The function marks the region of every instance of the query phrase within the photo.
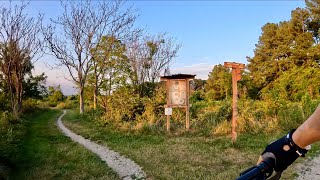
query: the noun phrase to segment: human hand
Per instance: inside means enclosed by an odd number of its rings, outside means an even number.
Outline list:
[[[307,149],[303,149],[299,147],[294,143],[292,139],[292,134],[294,133],[294,129],[285,136],[269,144],[265,149],[261,155],[263,156],[263,155],[267,153],[271,153],[275,156],[276,160],[275,167],[274,166],[275,171],[280,172],[284,171],[288,166],[289,166],[300,156],[304,157],[308,150]],[[260,156],[258,161],[258,165],[264,159]]]

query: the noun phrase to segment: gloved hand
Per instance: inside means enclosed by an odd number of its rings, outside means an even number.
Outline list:
[[[292,130],[285,136],[273,142],[267,146],[262,154],[262,156],[266,153],[270,153],[274,154],[275,158],[276,158],[275,167],[274,166],[275,171],[280,172],[284,171],[287,167],[291,165],[299,156],[304,157],[304,156],[307,152],[310,149],[303,149],[298,146],[293,142],[292,138],[292,134],[293,134],[295,130]]]

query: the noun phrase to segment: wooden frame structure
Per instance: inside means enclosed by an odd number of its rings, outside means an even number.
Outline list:
[[[190,94],[190,89],[189,80],[194,79],[195,75],[183,74],[174,74],[176,75],[165,76],[161,77],[160,81],[166,81],[167,103],[165,106],[166,110],[168,110],[168,112],[170,112],[170,108],[177,107],[185,108],[186,110],[186,124],[185,126],[186,130],[189,130],[190,126],[189,110],[190,106],[189,100]],[[170,130],[170,119],[171,113],[167,114],[167,119],[166,126],[168,133]],[[171,111],[172,113],[172,108]]]
[[[238,63],[234,62],[224,62],[224,66],[228,68],[232,68],[232,92],[233,96],[232,101],[232,141],[235,142],[237,138],[237,130],[236,132],[237,124],[237,118],[238,114],[237,105],[238,94],[237,85],[237,81],[241,80],[242,75],[241,74],[241,69],[242,71],[245,67],[245,64]]]

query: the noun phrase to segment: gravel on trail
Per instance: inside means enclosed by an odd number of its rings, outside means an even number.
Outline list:
[[[97,144],[74,133],[65,127],[60,119],[66,114],[66,110],[64,110],[62,115],[58,118],[57,123],[58,126],[65,135],[69,137],[74,141],[82,145],[87,149],[99,156],[103,161],[119,175],[119,177],[125,180],[138,179],[145,179],[146,175],[142,170],[142,168],[133,161],[129,159],[122,156],[118,153],[109,149],[108,147]]]
[[[310,160],[308,160],[304,163],[297,166],[298,174],[299,176],[295,179],[298,180],[320,180],[320,156],[318,156]]]

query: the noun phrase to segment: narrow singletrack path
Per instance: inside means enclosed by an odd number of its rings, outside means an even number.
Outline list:
[[[320,178],[320,156],[318,156],[312,159],[313,160],[308,161],[302,165],[299,165],[299,168],[297,168],[301,171],[299,172],[298,173],[299,176],[295,179],[298,180],[319,180]]]
[[[58,118],[57,123],[58,126],[65,135],[69,137],[74,141],[82,145],[87,149],[99,156],[105,163],[117,173],[120,177],[121,178],[125,180],[134,179],[145,179],[146,176],[141,167],[131,160],[122,156],[118,153],[109,149],[108,147],[97,144],[74,133],[65,127],[62,122],[62,117],[66,114],[66,110],[64,110],[62,115]]]

